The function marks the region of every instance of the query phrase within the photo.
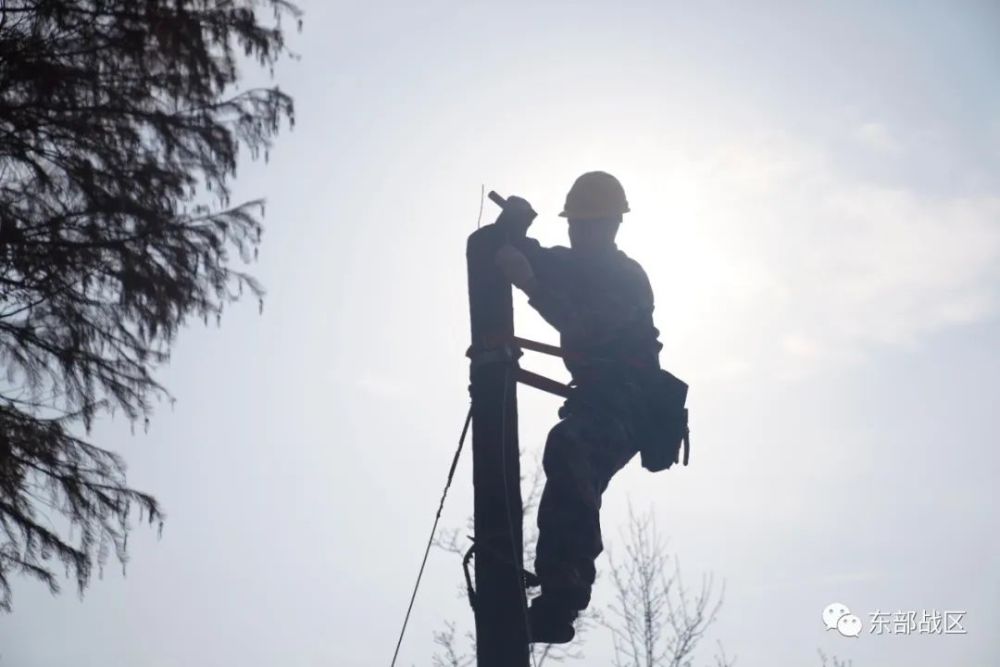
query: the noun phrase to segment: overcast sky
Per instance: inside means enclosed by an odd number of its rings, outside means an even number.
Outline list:
[[[148,434],[131,434],[127,423],[102,421],[92,437],[127,456],[131,484],[157,493],[169,516],[162,535],[137,527],[126,577],[113,561],[79,600],[70,581],[58,598],[35,582],[17,582],[14,613],[0,619],[0,664],[15,667],[387,665],[466,407],[468,329],[464,245],[479,212],[480,186],[528,198],[540,214],[530,232],[546,244],[566,243],[565,222],[556,216],[569,185],[584,170],[607,169],[625,184],[631,207],[618,242],[648,270],[656,295],[663,364],[691,384],[692,466],[651,475],[634,462],[609,486],[602,520],[612,550],[628,507],[653,508],[692,585],[707,571],[726,582],[726,600],[697,665],[709,664],[715,639],[744,667],[819,665],[818,648],[864,667],[993,667],[1000,663],[1000,546],[997,506],[1000,363],[1000,8],[996,2],[681,3],[509,2],[356,3],[353,9],[304,0],[305,29],[290,40],[303,59],[276,68],[277,82],[297,100],[297,126],[280,137],[268,165],[246,162],[234,187],[237,198],[268,197],[266,236],[256,271],[269,290],[262,316],[250,301],[228,312],[220,328],[191,325],[160,375],[179,401],[158,413]],[[430,560],[400,664],[429,666],[434,632],[448,619],[472,627],[456,557],[436,551]],[[869,614],[875,611],[964,611],[965,635],[870,635]],[[519,392],[524,462],[535,460],[559,402],[526,387]],[[867,626],[855,640],[824,630],[820,611],[831,602],[845,603]],[[464,458],[443,522],[461,526],[472,509],[470,457]],[[519,297],[515,317],[520,334],[550,342],[557,338]],[[609,637],[594,630],[583,647],[588,665],[609,664]],[[565,378],[557,364],[525,356],[523,365]],[[599,580],[594,604],[607,602],[609,581]]]

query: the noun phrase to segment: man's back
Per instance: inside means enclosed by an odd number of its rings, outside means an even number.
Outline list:
[[[535,271],[536,285],[528,301],[561,335],[561,346],[566,356],[566,364],[577,383],[586,382],[593,373],[639,367],[658,369],[659,333],[653,322],[654,298],[648,278],[639,263],[614,246],[601,253],[583,253],[564,247],[542,248],[535,240],[527,239],[520,245]]]

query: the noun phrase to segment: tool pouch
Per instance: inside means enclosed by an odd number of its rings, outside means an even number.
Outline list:
[[[657,369],[645,372],[641,382],[645,401],[645,408],[637,426],[637,434],[642,466],[653,472],[663,470],[682,460],[684,465],[688,465],[689,445],[688,411],[685,405],[689,386],[666,370]]]
[[[572,385],[569,397],[559,412],[561,419],[582,411],[621,421],[635,441],[643,467],[653,472],[667,469],[678,462],[688,465],[690,443],[686,402],[688,385],[667,371],[657,368],[638,371],[632,370],[626,374],[605,373],[600,381],[586,383],[582,386]]]

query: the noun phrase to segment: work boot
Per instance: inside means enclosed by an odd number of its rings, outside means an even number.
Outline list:
[[[543,594],[533,600],[528,612],[530,635],[530,641],[534,643],[557,644],[569,643],[575,635],[573,623],[577,616],[577,611],[551,596],[547,596]]]

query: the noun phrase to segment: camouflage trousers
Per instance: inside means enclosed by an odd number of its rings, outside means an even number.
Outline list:
[[[586,608],[590,600],[590,591],[596,576],[594,561],[603,549],[599,514],[603,495],[613,475],[631,460],[637,451],[632,438],[621,421],[586,410],[570,413],[550,431],[542,457],[546,480],[538,510],[539,535],[536,551],[535,570],[541,582],[543,597],[558,599],[560,604],[578,610]]]

